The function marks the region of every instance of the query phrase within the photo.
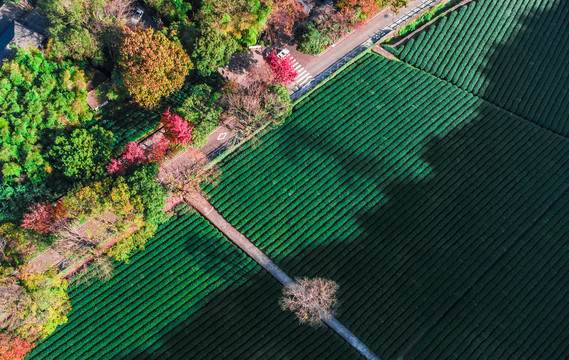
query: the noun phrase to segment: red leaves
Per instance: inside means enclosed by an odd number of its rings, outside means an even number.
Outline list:
[[[194,126],[189,122],[180,117],[179,115],[170,113],[169,108],[162,114],[162,118],[161,120],[165,130],[165,135],[167,139],[171,142],[175,144],[188,144],[191,139]]]
[[[135,142],[130,142],[125,146],[125,150],[123,152],[122,158],[127,165],[132,165],[142,163],[147,161],[145,150],[142,146]]]
[[[60,201],[56,205],[47,203],[43,204],[38,203],[30,206],[28,213],[24,215],[21,225],[23,228],[45,234],[50,232],[55,221],[61,217],[61,211],[62,209]]]
[[[109,164],[106,166],[106,170],[108,174],[121,173],[123,173],[126,168],[126,165],[119,159],[111,159]]]
[[[129,142],[125,147],[120,158],[116,159],[111,159],[110,163],[106,166],[107,174],[119,173],[123,173],[128,166],[144,163],[149,161],[147,157],[147,151],[139,144],[135,142]]]
[[[2,334],[0,337],[0,360],[22,360],[28,355],[32,348],[32,344],[29,342],[24,340],[18,336],[11,336],[7,334]]]
[[[157,162],[161,160],[165,157],[166,153],[170,146],[170,142],[165,137],[163,134],[158,134],[156,141],[152,145],[150,150],[148,154],[148,161],[153,162]]]
[[[290,84],[297,78],[298,74],[292,65],[290,56],[285,58],[279,58],[275,49],[265,57],[265,60],[269,65],[274,74],[277,81],[285,85]]]

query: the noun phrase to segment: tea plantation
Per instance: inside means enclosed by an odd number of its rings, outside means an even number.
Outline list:
[[[454,84],[465,90],[524,118],[564,136],[569,136],[569,36],[565,33],[569,27],[569,2],[562,0],[479,0],[471,2],[445,17],[398,48],[394,52],[401,60]]]
[[[569,312],[567,278],[569,274],[569,36],[569,2],[558,0],[475,0],[446,15],[393,51],[399,60],[388,60],[368,51],[296,104],[284,125],[261,136],[258,144],[246,144],[223,160],[220,182],[203,186],[218,212],[292,276],[323,277],[340,283],[338,319],[382,359],[560,359],[569,356]],[[293,315],[278,308],[280,285],[196,214],[177,217],[164,226],[152,241],[127,264],[119,264],[111,281],[75,287],[71,292],[73,310],[68,321],[34,350],[30,359],[352,359],[360,356],[331,330],[298,325]],[[120,141],[133,138],[159,116],[141,122],[134,112],[129,121],[108,122],[109,126],[124,127]]]
[[[481,282],[491,269],[495,269],[550,207],[556,203],[569,186],[569,140],[510,113],[453,85],[400,62],[387,60],[374,54],[366,54],[296,106],[294,114],[280,129],[261,138],[261,146],[245,148],[224,162],[222,180],[218,186],[208,188],[213,204],[225,217],[293,276],[321,276],[338,281],[342,290],[340,319],[381,357],[389,359],[405,354],[412,344],[461,302],[473,287],[496,288],[514,276],[507,266],[500,275],[504,279]],[[489,332],[505,327],[497,344],[506,355],[519,354],[511,338],[532,337],[537,343],[548,344],[550,339],[546,332],[533,333],[531,318],[523,318],[524,327],[508,323],[489,323]],[[547,326],[561,329],[561,338],[569,336],[569,316],[547,318]],[[567,345],[551,349],[551,358],[557,358],[568,351]],[[553,286],[547,296],[561,296],[567,290]],[[531,271],[529,259],[521,257],[520,270]],[[505,299],[496,296],[486,299],[497,307]],[[544,256],[553,256],[555,245],[547,246]],[[493,353],[477,348],[479,357],[486,358]],[[469,320],[484,316],[473,311],[468,312]],[[481,333],[476,343],[484,342],[490,335]],[[452,351],[433,358],[448,358]],[[561,238],[551,234],[550,241]]]
[[[137,252],[131,259],[130,264],[118,264],[113,278],[105,283],[99,282],[73,288],[70,295],[73,307],[68,323],[60,327],[31,353],[30,359],[259,359],[303,358],[356,359],[360,356],[337,335],[327,328],[299,327],[294,315],[282,311],[277,303],[282,289],[275,280],[222,236],[207,221],[193,214],[178,217],[166,224],[148,244],[146,250]]]

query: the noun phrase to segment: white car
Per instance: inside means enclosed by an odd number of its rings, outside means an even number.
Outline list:
[[[135,13],[133,15],[131,19],[131,23],[135,24],[136,25],[141,19],[144,13],[145,12],[141,9],[137,9]]]
[[[289,56],[290,55],[290,51],[289,50],[285,48],[286,49],[281,50],[277,55],[277,57],[283,59]]]

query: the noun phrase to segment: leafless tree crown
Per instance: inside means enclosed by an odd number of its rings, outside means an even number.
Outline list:
[[[283,310],[289,310],[295,313],[301,323],[306,323],[315,326],[321,325],[321,320],[329,317],[333,315],[338,302],[336,295],[339,288],[338,284],[334,281],[320,278],[309,279],[309,278],[296,279],[296,285],[285,288],[280,303]]]

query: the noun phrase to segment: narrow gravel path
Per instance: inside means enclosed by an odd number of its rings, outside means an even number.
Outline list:
[[[284,286],[293,288],[297,286],[294,280],[280,268],[264,253],[252,243],[242,234],[224,219],[204,197],[199,192],[192,192],[187,200],[196,210],[216,227],[230,240],[260,265],[274,277]],[[334,317],[333,316],[323,319],[323,322],[339,335],[359,352],[368,360],[380,360],[380,358],[376,355],[348,329]]]

